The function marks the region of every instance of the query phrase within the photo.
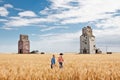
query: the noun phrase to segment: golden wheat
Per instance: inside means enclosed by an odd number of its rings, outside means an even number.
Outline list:
[[[120,54],[113,54],[109,55],[105,54],[100,54],[94,55],[96,54],[88,55],[89,54],[84,55],[80,54],[81,55],[75,54],[67,54],[63,55],[64,60],[64,64],[62,69],[59,69],[57,61],[54,69],[51,69],[50,66],[50,60],[52,56],[52,54],[47,54],[43,55],[37,54],[22,54],[24,55],[18,54],[1,54],[0,57],[0,80],[120,80]],[[56,54],[56,60],[59,55]]]

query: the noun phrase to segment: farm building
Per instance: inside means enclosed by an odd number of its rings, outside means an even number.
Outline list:
[[[30,41],[28,39],[28,35],[20,35],[20,40],[18,42],[18,53],[22,54],[25,53],[30,53]]]
[[[92,32],[92,28],[89,26],[86,27],[85,26],[82,30],[82,35],[80,37],[80,53],[83,54],[89,54],[93,53],[93,54],[102,52],[100,50],[96,48],[95,37]]]

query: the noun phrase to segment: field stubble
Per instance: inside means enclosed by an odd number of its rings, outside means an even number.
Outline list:
[[[113,54],[109,55],[105,54],[90,54],[92,55],[86,54],[85,55],[79,54],[81,55],[75,54],[67,54],[63,55],[64,61],[64,67],[61,69],[59,69],[57,60],[56,61],[56,65],[54,69],[51,69],[50,66],[50,60],[52,56],[52,54],[47,54],[43,55],[37,54],[22,54],[24,55],[18,54],[1,54],[0,57],[0,80],[120,80],[120,54]],[[60,55],[56,54],[56,60],[58,57]]]

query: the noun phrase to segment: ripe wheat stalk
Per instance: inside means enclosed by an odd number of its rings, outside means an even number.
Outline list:
[[[42,55],[38,54],[30,55],[19,55],[15,54],[7,55],[2,55],[1,53],[0,58],[0,80],[120,80],[120,54],[104,55],[103,54],[97,55],[85,55],[67,54],[63,55],[64,61],[63,68],[61,69],[60,70],[57,61],[55,66],[52,70],[50,67],[50,60],[52,56],[52,54],[48,54]],[[56,54],[56,60],[59,55]]]

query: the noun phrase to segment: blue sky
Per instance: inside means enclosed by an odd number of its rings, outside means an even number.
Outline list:
[[[106,51],[106,46],[108,47],[107,50],[115,52],[120,52],[120,23],[120,1],[118,0],[103,0],[105,1],[99,0],[0,0],[0,52],[17,52],[17,44],[19,39],[19,35],[21,34],[25,34],[29,35],[30,43],[31,47],[31,51],[33,50],[37,50],[47,52],[79,52],[80,46],[79,38],[81,34],[81,29],[86,26],[88,25],[92,27],[93,28],[93,32],[96,37],[96,46],[102,50],[102,51]]]

